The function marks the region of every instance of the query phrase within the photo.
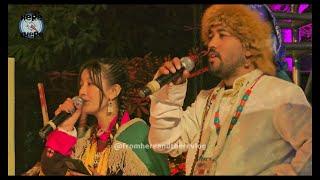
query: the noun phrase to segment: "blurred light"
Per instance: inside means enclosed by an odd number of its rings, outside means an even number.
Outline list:
[[[287,57],[283,60],[287,63],[287,69],[288,71],[292,71],[293,67],[293,58],[291,57]]]
[[[298,11],[300,14],[304,12],[303,11],[307,9],[309,6],[309,4],[301,4],[298,9]]]
[[[292,29],[282,29],[281,32],[282,32],[283,40],[284,43],[292,43]]]
[[[299,28],[299,42],[302,41],[311,41],[312,39],[312,23],[308,24]]]
[[[290,12],[291,8],[289,4],[273,4],[270,6],[271,10],[275,11],[286,12]]]

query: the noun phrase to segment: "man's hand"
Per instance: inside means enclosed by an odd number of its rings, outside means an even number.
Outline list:
[[[164,74],[165,75],[169,74],[170,73],[176,73],[176,71],[181,69],[181,62],[179,58],[175,57],[172,61],[168,61],[163,64],[158,70],[154,78],[155,79]],[[188,70],[184,70],[183,73],[182,77],[176,78],[178,79],[170,83],[172,86],[172,83],[176,85],[184,83],[186,79],[190,76],[190,72]]]

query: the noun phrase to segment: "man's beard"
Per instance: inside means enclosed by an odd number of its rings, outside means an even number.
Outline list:
[[[231,64],[225,64],[224,61],[221,60],[221,58],[219,58],[220,62],[219,66],[215,69],[214,68],[212,65],[212,64],[209,63],[209,73],[222,79],[227,79],[234,75],[239,67],[240,67],[244,64],[245,60],[245,59],[242,55],[235,63]]]

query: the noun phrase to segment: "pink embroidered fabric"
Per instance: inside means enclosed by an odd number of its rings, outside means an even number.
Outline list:
[[[112,128],[115,124],[118,117],[119,116],[115,116],[112,120],[109,126],[108,130],[101,135],[100,134],[99,139],[103,141],[107,141],[109,138]],[[121,120],[121,125],[122,125],[129,121],[130,120],[129,113],[127,112],[125,112]]]
[[[46,145],[45,143],[45,147],[53,149],[55,151],[56,151],[65,156],[70,156],[72,152],[72,148],[73,148],[77,141],[77,138],[66,133],[58,130],[55,130],[48,135]],[[100,135],[99,139],[103,141],[107,141],[108,139],[112,128],[115,124],[118,117],[116,115],[112,120],[107,131],[101,135]],[[122,119],[121,120],[121,125],[125,124],[126,123],[130,120],[129,113],[127,112],[125,112]]]
[[[70,156],[72,151],[71,151],[73,146],[76,144],[77,140],[77,138],[66,133],[58,130],[55,130],[48,135],[46,144],[44,146],[52,149],[55,151],[56,151],[65,156]]]

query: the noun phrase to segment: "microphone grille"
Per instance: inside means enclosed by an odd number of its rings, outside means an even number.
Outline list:
[[[82,106],[83,102],[83,99],[81,97],[77,96],[76,96],[72,98],[72,100],[74,104],[77,108],[81,106]]]
[[[195,64],[193,60],[191,58],[187,57],[182,57],[181,59],[181,63],[184,68],[189,71],[193,71],[192,70],[195,66]]]

